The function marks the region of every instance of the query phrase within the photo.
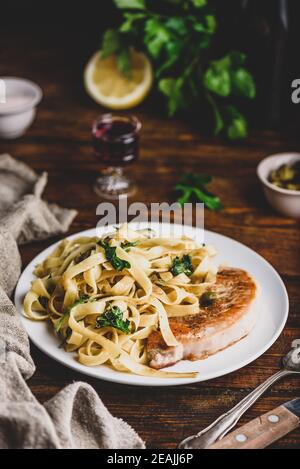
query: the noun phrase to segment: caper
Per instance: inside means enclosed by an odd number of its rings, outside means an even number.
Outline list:
[[[295,176],[295,172],[293,168],[287,165],[283,165],[279,168],[278,173],[279,179],[282,181],[288,181],[292,180]]]
[[[208,292],[204,292],[200,298],[200,305],[204,307],[210,306],[215,302],[217,298],[217,294],[215,292],[211,291],[206,291]]]
[[[269,181],[277,187],[282,188],[289,190],[293,190],[300,191],[300,162],[296,162],[295,164],[291,165],[286,164],[282,165],[276,170],[272,170],[269,175]]]
[[[289,183],[286,188],[289,190],[293,190],[298,191],[300,190],[300,184],[295,184]]]

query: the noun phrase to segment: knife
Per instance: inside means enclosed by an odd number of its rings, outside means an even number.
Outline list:
[[[299,426],[300,422],[300,398],[296,398],[255,419],[240,427],[209,447],[208,449],[261,449],[267,447]]]

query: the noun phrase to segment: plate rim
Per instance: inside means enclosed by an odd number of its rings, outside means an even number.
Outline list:
[[[83,365],[78,362],[74,362],[75,364],[64,362],[62,358],[55,355],[41,344],[28,330],[26,326],[30,320],[23,315],[23,308],[21,299],[18,293],[22,283],[23,278],[28,274],[32,275],[32,268],[38,257],[43,255],[48,250],[52,250],[65,238],[72,239],[97,230],[97,226],[71,234],[51,244],[40,252],[30,261],[21,274],[15,289],[14,298],[15,307],[22,323],[31,342],[43,353],[55,361],[77,373],[81,373],[94,379],[98,379],[109,382],[133,386],[156,387],[177,386],[190,384],[194,384],[211,380],[226,375],[243,368],[254,361],[266,352],[276,341],[282,332],[286,324],[289,313],[289,298],[287,289],[280,275],[271,263],[253,249],[231,237],[209,230],[203,229],[203,233],[204,239],[207,234],[222,238],[235,244],[254,255],[271,270],[281,287],[284,299],[284,310],[279,326],[268,342],[255,353],[242,361],[237,365],[229,366],[217,372],[208,373],[204,379],[201,379],[201,371],[198,378],[164,378],[146,377],[134,375],[143,379],[149,379],[149,382],[140,381],[134,382],[130,381],[131,374],[124,373],[124,379],[113,375],[99,376],[92,372],[95,367],[88,367]],[[170,226],[170,223],[161,223],[157,222],[153,224]],[[195,233],[201,228],[189,226]],[[182,224],[176,223],[171,224],[176,226],[182,227]],[[108,225],[105,229],[114,228],[114,225]]]

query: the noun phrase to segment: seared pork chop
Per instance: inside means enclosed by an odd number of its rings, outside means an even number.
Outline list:
[[[195,360],[204,358],[230,346],[247,335],[255,324],[257,316],[257,307],[253,304],[256,297],[257,288],[253,280],[248,273],[242,270],[233,268],[225,268],[218,273],[215,285],[208,290],[215,293],[216,298],[209,306],[199,306],[199,313],[183,317],[169,319],[171,329],[180,345],[170,347],[166,345],[159,330],[152,332],[148,338],[147,349],[151,367],[158,369],[172,365],[183,359]]]

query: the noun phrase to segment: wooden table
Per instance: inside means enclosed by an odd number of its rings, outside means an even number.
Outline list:
[[[279,339],[264,355],[243,369],[229,375],[210,381],[193,385],[150,389],[113,384],[85,377],[59,365],[32,346],[32,353],[38,369],[29,382],[32,391],[42,403],[74,380],[84,380],[93,385],[110,411],[133,426],[151,448],[175,448],[180,440],[206,426],[279,368],[281,356],[288,351],[292,339],[300,337],[300,225],[297,221],[279,216],[270,209],[264,200],[255,172],[258,163],[265,155],[285,150],[299,150],[299,138],[292,133],[282,135],[269,131],[252,132],[247,140],[230,145],[225,142],[201,135],[193,124],[179,119],[166,120],[150,99],[144,106],[134,111],[143,124],[141,160],[131,169],[140,189],[133,200],[147,203],[173,200],[172,187],[184,171],[205,172],[215,175],[212,188],[223,200],[225,208],[221,213],[205,212],[205,228],[230,236],[251,247],[269,261],[280,273],[288,289],[291,305],[288,323]],[[0,153],[8,152],[39,172],[48,171],[49,181],[45,194],[46,200],[77,209],[79,213],[69,233],[93,227],[97,221],[96,208],[99,200],[93,191],[93,185],[99,166],[92,153],[90,134],[91,123],[101,109],[86,96],[82,86],[82,66],[97,44],[96,33],[82,44],[75,33],[68,38],[60,27],[51,35],[42,28],[30,32],[6,30],[0,34],[1,49],[0,54],[1,74],[28,77],[38,82],[44,90],[44,99],[40,106],[37,119],[28,133],[18,141],[0,141]],[[299,395],[300,383],[298,378],[289,378],[279,383],[253,406],[242,419],[243,423]],[[22,247],[24,266],[43,249],[56,240],[52,239],[46,242],[35,243]],[[299,429],[273,445],[278,448],[300,448],[300,432]]]

